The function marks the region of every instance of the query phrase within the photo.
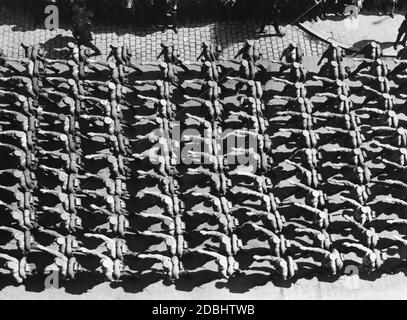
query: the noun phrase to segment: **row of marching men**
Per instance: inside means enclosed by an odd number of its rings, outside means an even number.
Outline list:
[[[404,239],[398,235],[389,237],[378,231],[388,231],[399,225],[405,224],[403,219],[386,219],[391,213],[394,206],[406,206],[402,190],[406,187],[403,175],[394,175],[393,169],[404,170],[406,150],[405,145],[406,132],[404,128],[405,113],[398,113],[400,106],[396,103],[397,98],[406,99],[401,90],[403,86],[399,79],[404,78],[405,63],[400,56],[396,61],[397,65],[392,71],[388,70],[387,64],[383,59],[380,46],[373,41],[358,53],[364,56],[360,65],[353,71],[345,65],[343,50],[334,44],[329,47],[321,58],[319,64],[326,60],[318,74],[311,78],[315,81],[319,81],[317,90],[308,99],[305,85],[290,76],[288,80],[274,79],[292,87],[292,96],[273,96],[277,99],[290,101],[287,105],[298,110],[289,112],[283,111],[276,114],[297,118],[297,123],[303,126],[292,129],[279,129],[284,133],[288,132],[291,138],[300,135],[304,148],[296,151],[295,156],[301,155],[301,164],[290,159],[285,161],[306,177],[305,183],[289,180],[289,183],[307,191],[306,204],[294,202],[294,205],[314,215],[314,228],[295,228],[297,232],[308,233],[310,238],[316,237],[314,244],[318,244],[318,249],[295,245],[303,252],[319,252],[325,265],[332,274],[337,274],[343,266],[345,254],[352,253],[360,257],[361,261],[355,263],[365,270],[372,271],[380,269],[388,256],[389,248],[394,245],[401,246],[397,260],[402,263],[399,259],[405,243]],[[352,233],[352,238],[343,239],[343,234]],[[355,95],[364,97],[356,102]],[[396,228],[403,235],[403,228]],[[324,99],[316,104],[317,99]],[[292,63],[302,63],[298,60]],[[285,199],[291,203],[292,199]]]
[[[147,253],[137,254],[138,258],[160,261],[167,275],[176,280],[182,268],[180,260],[186,245],[183,239],[184,225],[180,217],[184,206],[179,197],[174,144],[165,138],[171,135],[177,110],[171,99],[173,86],[184,92],[177,80],[175,68],[181,66],[188,72],[188,68],[180,62],[170,46],[163,44],[164,62],[158,64],[163,77],[156,81],[137,80],[128,86],[129,68],[138,77],[144,72],[131,62],[131,55],[125,47],[113,45],[107,63],[90,60],[88,49],[69,44],[67,60],[47,60],[38,46],[25,46],[26,58],[22,60],[8,59],[2,55],[2,66],[6,72],[1,82],[5,85],[4,96],[20,101],[24,110],[31,111],[35,127],[16,132],[16,136],[44,136],[35,147],[30,139],[27,147],[23,146],[24,154],[32,152],[40,159],[28,169],[39,177],[34,177],[38,201],[30,203],[31,226],[21,225],[22,230],[34,229],[35,239],[30,235],[21,252],[41,251],[56,259],[46,269],[47,273],[56,269],[66,278],[74,278],[77,272],[86,271],[77,261],[78,256],[92,256],[100,260],[101,270],[109,280],[119,279],[125,268],[131,274],[124,261],[127,256],[135,256],[127,247],[125,238],[140,235],[162,239],[168,248],[168,254]],[[220,58],[203,43],[202,81],[190,81],[203,83],[203,99],[184,96],[185,100],[198,101],[204,108],[204,117],[186,112],[187,119],[197,122],[208,136],[202,143],[211,151],[202,153],[190,152],[187,156],[193,158],[200,157],[209,168],[190,168],[187,173],[191,176],[202,175],[210,177],[215,196],[191,190],[187,196],[196,199],[209,199],[221,225],[221,232],[202,229],[199,233],[201,238],[216,238],[221,243],[220,254],[203,246],[189,251],[214,259],[224,277],[232,276],[239,268],[234,256],[242,243],[233,232],[236,219],[227,212],[232,208],[226,196],[230,183],[226,176],[224,155],[218,154],[219,146],[213,138],[222,134],[223,106],[219,98],[220,90],[216,60]],[[236,113],[237,121],[247,123],[255,132],[242,130],[238,135],[253,135],[261,144],[260,153],[240,146],[231,151],[233,155],[249,153],[257,168],[267,171],[271,160],[268,155],[269,141],[262,138],[267,126],[261,114],[261,86],[245,75],[253,67],[248,60],[242,60],[241,77],[232,79],[248,85],[247,95]],[[138,218],[162,221],[165,232],[138,231],[132,233],[131,216],[124,200],[130,198],[126,185],[133,177],[130,165],[147,158],[154,170],[137,170],[138,177],[156,181],[159,190],[141,189],[136,198],[161,202],[165,214],[152,215],[144,212],[137,214]],[[267,199],[267,179],[243,172],[230,173],[241,180],[247,180],[261,192],[256,192],[247,188],[234,195]],[[136,124],[123,121],[123,113],[134,113],[134,103],[128,103],[126,94],[130,91],[137,93],[137,103],[141,100],[153,101],[153,109],[145,105],[137,109]],[[82,243],[88,238],[98,239],[107,248],[103,251],[87,249]],[[157,90],[156,97],[142,96],[135,86],[153,84]],[[137,134],[134,139],[125,138],[135,132],[143,132],[143,123],[153,123],[156,130],[143,135]],[[137,153],[133,150],[146,139],[155,145]],[[281,228],[282,218],[271,215],[268,219]],[[271,198],[266,200],[268,212],[275,206]],[[14,239],[18,236],[20,229],[8,229]],[[3,258],[19,263],[19,259],[6,254]],[[13,273],[19,283],[25,278]],[[192,141],[200,137],[190,136],[185,139]],[[28,164],[36,157],[27,156]],[[10,122],[11,127],[15,128],[15,122]],[[99,81],[106,76],[108,81]]]
[[[200,80],[186,80],[183,84],[201,84],[200,97],[192,97],[178,81],[177,68],[190,72],[173,47],[162,43],[164,62],[157,63],[162,77],[158,80],[129,80],[143,76],[143,67],[132,63],[131,54],[125,46],[113,45],[107,62],[92,61],[86,48],[68,45],[68,60],[46,60],[38,47],[24,46],[27,58],[18,62],[2,57],[2,99],[6,102],[1,109],[6,120],[2,125],[3,148],[14,151],[3,174],[12,176],[11,185],[2,186],[12,197],[0,202],[10,214],[11,221],[2,223],[1,231],[9,233],[18,245],[17,256],[6,250],[0,254],[19,283],[34,269],[22,253],[41,250],[55,259],[46,271],[58,270],[64,277],[74,278],[77,272],[86,271],[77,261],[85,257],[99,259],[100,271],[111,281],[120,279],[124,273],[137,273],[129,267],[133,260],[157,261],[169,279],[176,280],[184,270],[180,259],[186,253],[216,260],[221,276],[227,278],[239,272],[238,256],[245,248],[241,240],[267,238],[269,255],[253,255],[253,262],[268,262],[283,279],[293,276],[298,268],[294,260],[310,255],[334,274],[338,274],[344,262],[343,249],[362,255],[364,267],[373,270],[380,267],[386,251],[378,245],[380,237],[372,226],[379,222],[370,202],[377,203],[371,184],[390,187],[393,195],[378,202],[405,206],[402,194],[395,198],[403,183],[404,158],[405,136],[403,114],[397,114],[385,62],[381,59],[380,46],[372,43],[364,49],[365,59],[354,73],[344,66],[342,49],[332,45],[320,60],[328,59],[314,79],[323,82],[322,92],[314,95],[328,98],[325,111],[315,107],[306,85],[307,77],[300,48],[293,43],[283,52],[280,72],[284,77],[270,79],[287,85],[282,93],[273,98],[288,101],[287,106],[267,120],[267,114],[275,109],[275,103],[265,101],[264,86],[259,79],[261,55],[254,43],[248,41],[239,53],[243,58],[236,76],[228,77],[223,63],[219,63],[219,54],[203,43]],[[388,150],[382,162],[397,171],[391,180],[387,169],[372,179],[372,170],[365,154],[380,154],[381,150],[366,149],[366,126],[361,123],[368,114],[375,124],[367,133],[374,137],[373,146]],[[289,142],[302,144],[289,159],[277,164],[271,151],[280,146],[274,144],[279,117],[283,117],[284,128],[279,131],[289,135]],[[273,194],[279,191],[279,179],[272,176],[289,164],[289,184],[307,193],[303,201],[280,200]],[[352,101],[349,76],[373,80],[362,89],[373,94],[357,109]],[[140,254],[128,246],[139,237],[164,241],[167,252],[150,251],[148,245]],[[356,228],[357,241],[334,241],[334,234],[344,232],[334,228],[335,219],[346,222],[346,228]],[[196,223],[198,216],[204,221],[214,218],[215,228],[204,227],[188,234],[189,242],[198,244],[186,250],[185,228]],[[226,87],[234,84],[233,97],[244,88],[237,105],[224,102]],[[203,185],[210,187],[209,192],[187,187],[193,176],[205,177]],[[348,205],[349,213],[332,214],[331,197],[338,195],[340,206]],[[156,204],[157,200],[164,213],[158,214],[138,210],[140,203]],[[403,80],[406,62],[400,56],[399,65],[391,72],[398,82]],[[184,134],[178,143],[172,139],[174,131],[197,127],[198,134]],[[90,250],[83,243],[92,238],[101,241],[103,250]],[[177,151],[197,143],[204,147],[204,151],[192,149],[184,156]],[[142,94],[138,86],[154,86],[155,96]],[[187,104],[176,106],[174,96],[181,93]],[[333,136],[340,146],[333,149],[324,143]],[[232,136],[235,143],[226,153],[223,146]],[[391,225],[405,224],[403,218],[384,221]],[[339,157],[343,162],[321,162],[321,152],[324,160]],[[157,188],[140,188],[140,179]],[[328,195],[332,185],[346,188]],[[330,127],[321,128],[317,123],[328,119]],[[137,222],[146,221],[146,231],[140,231]],[[161,222],[159,231],[151,231],[155,221]],[[294,208],[300,209],[305,219],[298,219]],[[330,174],[326,167],[341,171],[338,175]],[[182,164],[189,159],[194,166],[185,168]],[[248,160],[248,166],[240,166],[239,159]],[[128,190],[136,184],[137,196]],[[403,238],[395,237],[397,243],[406,243]],[[198,210],[189,204],[205,205]],[[293,210],[295,218],[285,213]],[[52,239],[49,246],[43,237]],[[311,242],[301,240],[304,234]],[[136,100],[131,101],[129,91]]]
[[[47,60],[38,46],[27,46],[23,44],[26,56],[23,60],[8,59],[2,55],[2,67],[5,75],[1,78],[3,104],[2,111],[4,121],[1,134],[4,139],[1,148],[13,151],[3,163],[10,166],[3,170],[3,174],[13,175],[9,185],[2,186],[10,195],[0,203],[10,214],[10,220],[2,222],[2,230],[9,233],[11,241],[2,256],[15,279],[21,283],[33,269],[33,264],[27,263],[27,258],[32,251],[41,251],[54,258],[54,262],[45,268],[45,273],[57,270],[66,278],[74,278],[76,272],[84,269],[77,262],[76,255],[91,256],[100,260],[100,269],[110,281],[121,272],[123,255],[126,250],[125,231],[129,226],[124,198],[128,197],[126,182],[128,175],[128,154],[131,155],[130,140],[125,137],[121,121],[123,117],[121,105],[123,101],[123,92],[120,81],[123,65],[118,62],[112,46],[112,59],[116,62],[100,63],[89,61],[89,52],[85,47],[78,48],[72,44],[68,45],[68,60]],[[79,232],[80,237],[100,239],[107,248],[106,252],[85,249],[77,238]],[[105,70],[111,81],[106,84],[87,78],[91,70],[97,80]],[[12,244],[15,240],[17,244],[17,254],[13,256],[14,249]],[[99,90],[104,93],[98,96]]]
[[[189,246],[185,253],[205,260],[215,260],[220,275],[226,279],[240,272],[238,257],[244,246],[240,236],[248,225],[255,238],[270,237],[269,248],[271,255],[254,259],[270,261],[276,268],[279,274],[286,277],[295,273],[295,263],[288,257],[274,257],[275,252],[280,255],[279,245],[273,241],[285,243],[284,237],[279,235],[284,221],[277,209],[276,200],[271,192],[271,181],[265,176],[271,169],[273,164],[270,140],[266,133],[268,124],[263,115],[263,86],[256,78],[257,67],[251,53],[247,54],[245,51],[257,52],[249,40],[240,53],[243,57],[237,77],[229,77],[235,70],[229,71],[224,63],[220,63],[218,54],[206,43],[202,43],[202,53],[198,58],[201,71],[200,79],[184,80],[181,86],[175,73],[176,67],[184,69],[187,75],[192,71],[181,61],[177,52],[173,47],[163,43],[161,54],[165,61],[158,64],[162,74],[162,81],[135,81],[140,84],[151,84],[157,87],[164,85],[177,88],[176,93],[181,93],[184,103],[170,109],[165,115],[170,119],[181,121],[172,123],[179,126],[178,130],[182,132],[179,145],[173,145],[168,148],[180,148],[181,154],[175,152],[168,155],[169,160],[180,165],[175,169],[184,190],[182,198],[186,204],[183,217],[187,227],[194,226],[197,230],[188,232]],[[171,103],[161,92],[172,92],[169,90],[158,90],[158,96],[153,98],[138,94],[138,98],[152,102],[158,109]],[[236,92],[246,87],[237,104],[226,103],[226,86],[236,84],[232,91],[231,98],[237,99]],[[147,133],[144,137],[154,143],[167,133],[159,130]],[[141,156],[160,163],[157,157],[151,155],[155,147],[151,146]],[[194,91],[198,86],[199,97],[188,95],[188,91]],[[165,139],[155,145],[162,153]],[[161,176],[170,176],[172,171],[166,172],[160,171]],[[246,200],[260,204],[244,205]],[[252,218],[259,223],[251,223]],[[199,272],[195,269],[188,272]],[[154,120],[154,116],[147,121]],[[228,130],[231,126],[235,130]]]
[[[23,45],[27,57],[21,61],[5,59],[3,52],[0,53],[1,71],[0,87],[1,119],[0,144],[2,161],[1,170],[2,182],[0,187],[1,191],[0,205],[4,213],[1,218],[0,228],[2,243],[8,250],[0,251],[0,256],[5,267],[19,284],[33,272],[34,267],[27,259],[27,253],[33,249],[34,239],[34,234],[38,225],[38,218],[37,205],[39,201],[41,187],[38,183],[38,179],[36,169],[39,162],[38,156],[40,151],[44,152],[43,145],[47,140],[46,132],[39,130],[39,121],[37,117],[39,85],[40,77],[39,73],[40,65],[40,52],[38,47]]]
[[[182,269],[181,259],[185,245],[183,235],[185,227],[181,219],[183,204],[179,197],[175,154],[170,140],[176,109],[171,100],[173,86],[177,85],[174,69],[179,62],[170,57],[167,48],[163,45],[164,62],[158,63],[162,76],[160,81],[139,80],[128,86],[128,80],[134,73],[137,77],[144,72],[131,62],[131,54],[126,47],[113,45],[106,63],[91,60],[89,49],[69,43],[66,60],[47,60],[38,46],[25,46],[26,58],[22,60],[9,59],[2,55],[2,66],[7,74],[2,80],[5,85],[3,96],[20,101],[23,107],[15,103],[19,110],[13,114],[19,122],[21,109],[32,111],[33,128],[24,126],[23,130],[3,131],[3,136],[12,135],[22,139],[25,160],[30,163],[39,155],[40,160],[33,164],[28,176],[33,178],[38,198],[36,202],[30,197],[25,219],[32,218],[31,225],[20,225],[27,234],[21,254],[39,250],[55,257],[54,263],[45,268],[46,273],[57,270],[66,278],[74,278],[77,272],[86,271],[77,261],[78,255],[99,259],[100,271],[111,281],[119,279],[123,272],[134,273],[125,263],[125,259],[136,255],[128,248],[125,238],[143,236],[149,238],[161,239],[168,249],[165,254],[148,252],[137,254],[137,258],[145,260],[159,260],[161,268],[170,279],[177,279]],[[134,198],[153,203],[159,202],[164,214],[152,214],[145,212],[131,215],[124,200]],[[127,182],[131,183],[135,175],[139,180],[154,181],[159,190],[141,189],[135,197],[130,197],[127,187]],[[135,230],[131,224],[140,218],[151,222],[160,221],[163,230],[156,232]],[[152,84],[157,88],[156,97],[142,96],[136,86]],[[89,250],[82,244],[87,237],[103,242],[104,250]],[[10,269],[17,282],[22,282],[33,269],[31,263],[25,276],[20,275],[22,268]],[[137,133],[133,140],[126,137],[144,130],[145,123],[154,123],[155,130],[143,135]],[[26,258],[19,259],[4,252],[2,258],[17,265],[26,263]],[[201,254],[217,258],[220,269],[226,267],[220,255],[200,249]],[[134,104],[144,100],[153,101],[153,108],[145,104],[139,107],[134,117]],[[19,240],[21,230],[5,227],[12,235],[12,240]],[[131,104],[126,100],[129,90],[137,94],[137,101]],[[38,135],[44,136],[41,145],[35,146],[29,139]],[[138,148],[146,139],[152,144],[145,151]],[[140,170],[143,159],[148,159],[147,170]],[[10,209],[10,214],[16,215],[11,204],[1,202]],[[133,118],[137,122],[123,121],[123,111],[128,119]],[[42,245],[47,237],[52,239],[48,246]],[[30,227],[38,235],[35,239],[31,236]],[[16,175],[14,167],[7,172]],[[16,122],[7,123],[14,129]],[[7,144],[3,148],[16,148]],[[195,118],[204,124],[205,119]],[[23,94],[13,94],[13,89]],[[136,169],[130,167],[132,163],[136,164]],[[25,155],[31,151],[35,156]]]
[[[360,52],[364,57],[361,64],[353,71],[345,65],[344,52],[337,45],[331,45],[322,56],[319,64],[326,60],[319,73],[312,78],[323,86],[310,94],[306,83],[309,77],[304,67],[302,49],[292,43],[283,53],[280,61],[272,61],[281,65],[280,75],[287,71],[284,78],[272,77],[272,81],[286,84],[283,93],[272,98],[289,101],[287,106],[267,120],[270,106],[273,113],[275,104],[264,102],[264,86],[258,75],[265,69],[260,63],[261,54],[254,43],[247,41],[237,56],[243,55],[236,77],[220,76],[222,65],[216,62],[216,55],[204,42],[202,55],[205,59],[202,69],[202,80],[184,81],[202,84],[200,99],[184,96],[188,100],[198,101],[209,122],[186,114],[208,128],[201,137],[194,137],[207,145],[209,152],[188,152],[193,156],[199,156],[212,172],[205,171],[204,175],[216,177],[215,192],[220,192],[221,198],[192,192],[193,196],[208,199],[213,203],[216,212],[223,214],[223,233],[216,232],[216,237],[222,237],[221,243],[233,244],[224,248],[231,261],[224,276],[231,276],[239,272],[235,258],[244,248],[238,238],[260,239],[266,236],[270,255],[253,255],[253,262],[269,262],[274,270],[284,278],[293,277],[298,268],[295,261],[310,256],[332,275],[339,275],[346,259],[344,254],[352,253],[361,258],[360,267],[369,271],[380,269],[388,254],[388,238],[379,233],[406,222],[402,219],[381,219],[388,212],[380,207],[387,204],[405,206],[402,190],[405,186],[402,175],[393,180],[391,169],[404,170],[406,133],[403,124],[405,115],[397,112],[395,93],[403,100],[406,96],[397,90],[404,85],[399,80],[404,78],[406,62],[401,55],[396,61],[397,66],[389,73],[378,43],[372,42]],[[297,135],[303,148],[295,148],[289,159],[277,164],[273,156],[276,145],[274,128],[278,126],[279,117],[285,117],[279,133],[288,133],[290,138]],[[279,177],[274,185],[271,180],[285,165],[291,165],[289,185],[305,192],[302,202],[288,197],[282,201],[274,195],[279,192]],[[236,83],[233,95],[245,88],[236,110],[217,96],[228,83]],[[246,143],[225,152],[222,143],[231,135],[237,137],[248,136],[256,140],[255,148]],[[241,166],[233,167],[229,160],[242,154],[248,156],[251,172]],[[389,242],[403,245],[407,242],[399,236],[393,236]],[[353,95],[361,95],[366,98],[355,107]],[[371,159],[378,159],[384,167],[378,171]],[[382,138],[377,132],[392,132],[391,137]],[[234,132],[222,133],[222,119],[224,128],[234,128]],[[261,205],[246,205],[245,200],[255,201]],[[350,239],[342,239],[349,232],[354,236]],[[315,98],[327,100],[314,105]],[[189,169],[190,172],[202,174],[202,170]],[[391,196],[378,196],[386,193],[392,188]],[[388,77],[394,77],[395,85],[390,84]],[[235,220],[236,216],[243,213],[244,218]],[[356,77],[363,81],[362,85],[356,82]],[[254,217],[260,217],[259,222],[253,222]],[[280,214],[291,210],[293,214]],[[220,160],[217,148],[222,151]],[[222,141],[213,147],[214,141]],[[397,88],[391,92],[391,85]],[[388,151],[383,158],[383,150]]]
[[[133,85],[128,85],[129,69],[139,76],[143,71],[131,62],[131,53],[123,46],[112,45],[107,64],[90,60],[88,49],[68,44],[68,60],[46,60],[38,46],[24,46],[27,58],[19,62],[3,58],[3,67],[12,74],[2,78],[6,90],[4,94],[21,101],[38,127],[9,134],[22,137],[24,153],[32,152],[42,160],[29,169],[38,175],[39,186],[35,192],[41,205],[35,207],[35,197],[24,204],[32,219],[32,225],[21,225],[25,233],[23,252],[39,250],[55,257],[54,263],[47,267],[46,271],[57,270],[66,278],[74,278],[77,271],[85,271],[77,261],[77,255],[95,257],[100,260],[101,270],[109,280],[119,279],[126,266],[124,262],[126,255],[134,256],[124,240],[129,235],[131,215],[123,200],[130,197],[125,183],[129,181],[129,163],[148,158],[148,162],[156,167],[153,171],[139,170],[140,177],[154,178],[158,181],[159,191],[141,190],[136,198],[159,200],[165,214],[152,216],[142,212],[137,217],[162,220],[167,232],[137,231],[133,234],[163,239],[170,255],[151,253],[136,254],[138,258],[160,261],[165,272],[171,279],[177,279],[182,268],[180,261],[185,245],[181,215],[184,204],[178,197],[174,145],[167,137],[171,135],[171,121],[175,119],[177,109],[171,100],[172,85],[182,92],[183,88],[179,85],[175,70],[179,66],[189,72],[172,46],[162,44],[164,61],[158,64],[162,75],[160,80],[153,82],[157,89],[156,98],[137,94],[138,100],[148,100],[154,102],[153,113],[146,115],[144,109],[139,107],[137,119],[152,121],[159,126],[157,130],[131,140],[126,137],[122,113],[135,107],[125,99],[127,91],[139,92]],[[222,275],[227,278],[235,274],[239,267],[235,255],[243,245],[235,232],[237,221],[230,213],[232,206],[227,196],[231,193],[235,199],[259,199],[267,214],[261,214],[261,224],[247,222],[257,233],[270,237],[270,248],[278,256],[256,257],[260,260],[267,260],[281,269],[286,278],[288,268],[292,276],[295,268],[292,260],[280,258],[285,253],[283,236],[276,236],[282,231],[284,219],[277,210],[277,201],[270,191],[270,180],[260,174],[269,172],[272,164],[270,139],[266,134],[268,124],[263,115],[262,86],[256,79],[256,64],[259,54],[253,43],[248,41],[239,54],[244,55],[237,77],[227,79],[247,88],[236,111],[229,111],[237,124],[244,124],[231,135],[254,137],[259,148],[247,147],[243,144],[232,149],[228,156],[248,155],[254,175],[242,169],[227,173],[225,155],[221,154],[217,138],[221,136],[224,112],[220,95],[219,66],[216,62],[219,57],[204,42],[203,51],[202,79],[189,81],[202,83],[201,98],[194,98],[184,95],[185,100],[199,101],[205,116],[186,113],[186,117],[205,130],[203,142],[210,152],[189,152],[187,157],[199,157],[208,168],[188,169],[188,175],[209,175],[215,186],[214,195],[192,190],[186,194],[197,200],[209,200],[220,225],[220,230],[199,230],[200,238],[217,238],[221,247],[216,250],[208,250],[205,245],[189,251],[214,258]],[[100,239],[106,247],[106,251],[90,250],[81,245],[84,238]],[[31,236],[30,229],[35,229],[36,239],[51,236],[58,248],[40,244]],[[228,191],[231,185],[227,176],[233,176],[248,183],[238,190]],[[145,138],[156,144],[136,154],[133,147]],[[259,216],[260,211],[255,207],[242,208],[248,221],[253,214]],[[26,263],[6,254],[5,259],[17,264]],[[21,230],[7,229],[15,241]],[[37,147],[33,144],[37,135],[46,137]],[[140,129],[140,125],[127,123],[125,129]],[[20,283],[24,278],[13,272],[14,276]],[[99,80],[107,74],[108,82]],[[147,81],[137,81],[133,84],[145,84]],[[185,139],[192,140],[200,137],[192,136]],[[9,93],[14,89],[22,94]],[[43,202],[54,205],[43,206]],[[80,241],[75,237],[82,234]],[[31,161],[35,157],[26,157]]]
[[[130,153],[133,160],[147,158],[158,165],[157,171],[138,171],[142,176],[165,181],[163,187],[164,193],[141,190],[143,198],[159,198],[166,209],[164,215],[152,217],[144,213],[145,218],[162,219],[165,224],[173,226],[170,230],[172,234],[165,237],[163,233],[148,234],[165,239],[172,257],[154,254],[144,256],[162,261],[171,278],[176,278],[181,266],[179,262],[184,247],[181,214],[182,205],[176,191],[177,182],[174,178],[176,160],[174,156],[173,146],[166,137],[170,135],[171,120],[175,119],[176,109],[171,101],[172,85],[183,91],[178,83],[175,70],[178,65],[189,71],[179,59],[173,47],[163,44],[164,62],[159,64],[163,80],[154,81],[157,91],[157,97],[137,95],[139,99],[153,101],[155,113],[137,117],[157,123],[159,129],[137,138],[146,138],[155,144],[142,153],[135,154],[127,148],[128,141],[123,137],[121,104],[125,104],[124,93],[128,89],[126,69],[131,68],[138,74],[142,73],[141,69],[131,63],[131,55],[125,47],[113,46],[110,56],[113,62],[104,64],[89,60],[87,50],[69,44],[69,61],[45,61],[38,52],[28,59],[28,65],[33,65],[30,80],[38,86],[30,95],[34,99],[41,93],[41,99],[51,100],[55,96],[61,98],[62,109],[67,111],[62,122],[62,130],[41,130],[57,141],[65,142],[65,148],[40,152],[43,156],[66,159],[65,173],[51,166],[41,165],[39,169],[57,177],[63,184],[58,192],[41,188],[41,193],[55,195],[64,205],[60,208],[43,207],[42,210],[58,215],[64,221],[63,225],[70,242],[76,242],[73,235],[82,225],[82,219],[78,217],[78,206],[82,210],[78,193],[107,201],[107,206],[90,204],[90,208],[108,218],[113,234],[120,238],[112,238],[98,233],[87,236],[101,239],[110,247],[121,248],[127,246],[123,238],[129,222],[126,217],[122,199],[126,192],[122,187],[127,173],[124,161]],[[194,81],[202,84],[202,98],[194,98],[184,95],[185,99],[198,101],[205,115],[201,117],[187,112],[187,117],[198,122],[205,130],[203,142],[211,152],[203,153],[190,152],[187,156],[198,157],[210,166],[209,174],[215,182],[215,196],[192,191],[188,193],[194,198],[209,199],[224,228],[223,232],[202,230],[201,235],[219,238],[225,255],[202,249],[194,249],[198,253],[216,258],[221,272],[225,277],[233,275],[238,268],[234,255],[239,249],[239,239],[234,233],[236,221],[230,213],[231,207],[227,197],[229,184],[225,169],[224,154],[219,154],[219,146],[216,138],[222,134],[223,107],[220,98],[219,67],[216,62],[218,58],[204,42],[202,55],[203,59],[202,72],[203,80]],[[253,43],[248,41],[240,53],[243,57],[238,76],[227,80],[238,82],[238,89],[246,85],[247,89],[236,111],[231,111],[237,122],[246,125],[251,131],[241,129],[233,134],[254,136],[260,146],[259,151],[241,146],[232,151],[232,155],[247,154],[255,165],[254,170],[267,173],[273,163],[270,153],[271,144],[267,134],[267,122],[263,116],[262,85],[256,78],[257,67],[256,63],[260,55]],[[285,253],[285,239],[278,235],[282,231],[284,219],[279,214],[275,197],[270,192],[271,185],[269,179],[243,171],[237,170],[228,174],[250,182],[248,188],[241,188],[233,195],[242,198],[260,198],[266,209],[265,226],[248,222],[258,233],[271,237],[270,246],[276,252],[275,256],[256,258],[269,260],[279,268],[290,265],[290,274],[295,273],[292,259],[287,261],[281,258]],[[107,175],[86,173],[82,178],[99,180],[104,188],[100,190],[78,189],[81,169],[77,156],[83,150],[96,152],[85,156],[87,160],[105,161],[109,168]],[[108,255],[78,247],[82,254],[94,255],[101,259],[104,272],[109,279],[117,278],[123,267],[123,255]],[[291,80],[301,83],[304,73],[300,61],[291,61],[289,55],[297,48],[293,47],[287,50],[283,68],[289,68]],[[100,71],[95,64],[108,70],[108,95],[99,99],[104,82],[86,79],[89,68],[99,75]],[[50,70],[61,73],[58,64],[67,66],[69,76],[40,78],[41,64]],[[41,107],[37,111],[39,116],[51,121],[56,118],[61,118],[58,113],[46,111]],[[81,131],[86,131],[91,143],[82,149],[80,143],[82,135],[76,131],[80,127]],[[74,250],[70,250],[63,260],[71,266],[75,266]],[[209,175],[205,168],[188,169],[190,175]],[[42,229],[42,232],[56,236],[60,243],[64,237],[54,230]],[[42,81],[59,90],[39,88]],[[39,249],[56,255],[56,251],[51,252],[49,248],[37,244]],[[68,84],[67,92],[60,92],[61,84]],[[253,208],[245,208],[247,217],[251,217]],[[303,87],[295,86],[301,97]],[[100,132],[92,132],[101,123]],[[282,273],[286,276],[289,268],[285,267]],[[79,125],[77,118],[85,121]],[[256,185],[256,192],[249,189]],[[146,84],[145,80],[134,84]],[[200,139],[196,136],[185,139]],[[4,81],[13,81],[12,77]]]
[[[137,98],[149,101],[162,110],[166,105],[171,106],[169,112],[159,112],[163,119],[172,121],[171,132],[156,130],[148,132],[144,137],[157,144],[147,149],[144,154],[152,162],[161,162],[151,154],[156,147],[175,167],[168,172],[159,171],[159,175],[176,180],[175,174],[178,178],[178,184],[182,184],[183,190],[176,190],[172,196],[177,199],[182,191],[183,206],[173,213],[184,228],[177,235],[177,258],[181,258],[184,253],[194,256],[203,261],[198,268],[187,271],[199,273],[199,269],[206,268],[206,262],[213,260],[216,265],[217,271],[223,278],[228,278],[236,273],[239,267],[235,257],[241,246],[241,241],[235,233],[236,219],[230,214],[231,204],[227,196],[230,186],[230,181],[227,177],[227,168],[221,146],[224,121],[224,111],[221,98],[220,68],[218,64],[219,57],[218,53],[214,53],[208,44],[204,43],[200,62],[196,64],[201,67],[201,79],[189,79],[180,83],[176,73],[177,68],[184,68],[186,75],[191,73],[191,64],[187,66],[180,59],[179,53],[173,46],[163,43],[161,53],[158,58],[163,55],[164,61],[158,64],[162,74],[161,81],[136,81],[140,84],[152,84],[158,88],[162,86],[167,89],[159,90],[157,96],[153,98],[139,94]],[[196,85],[201,85],[198,97],[186,94]],[[177,94],[182,96],[183,104],[177,106],[170,100]],[[185,227],[190,230],[197,230],[188,232],[188,246],[184,239],[183,235]],[[183,272],[181,264],[177,274],[172,274],[172,279],[178,279],[179,271]],[[169,148],[161,145],[169,140]],[[147,121],[155,121],[154,115]],[[184,88],[185,83],[190,87]],[[178,137],[174,132],[178,130]]]

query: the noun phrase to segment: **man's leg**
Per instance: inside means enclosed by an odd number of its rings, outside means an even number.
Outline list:
[[[345,5],[342,0],[338,0],[335,5],[335,14],[337,15],[341,15],[343,13],[345,6]]]
[[[280,27],[278,21],[275,20],[273,23],[273,26],[276,32],[279,37],[284,37],[285,35],[282,31],[281,33]]]
[[[265,22],[262,22],[262,24],[259,29],[258,32],[259,33],[264,33],[265,32],[266,24]]]
[[[322,20],[325,20],[326,18],[326,17],[328,10],[328,5],[326,1],[328,0],[323,0],[320,5],[320,15],[319,15]]]
[[[176,34],[178,33],[177,28],[178,23],[177,14],[175,11],[174,13],[172,13],[170,17],[169,17],[172,24],[172,28],[173,30]]]
[[[396,0],[391,0],[391,4],[390,15],[393,19],[394,18],[394,14],[396,9],[396,4],[397,6]]]

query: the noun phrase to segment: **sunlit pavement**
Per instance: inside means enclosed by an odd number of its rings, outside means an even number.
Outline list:
[[[388,15],[378,15],[373,13],[371,14],[360,14],[354,19],[348,17],[338,16],[330,16],[325,20],[321,20],[309,22],[305,22],[301,24],[304,30],[326,41],[333,41],[339,43],[344,47],[354,50],[359,50],[369,42],[374,40],[380,43],[384,50],[384,54],[388,56],[396,56],[396,51],[392,48],[398,34],[398,30],[404,18],[404,13],[395,14],[394,19]]]

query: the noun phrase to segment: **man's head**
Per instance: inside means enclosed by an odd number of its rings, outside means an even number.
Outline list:
[[[68,42],[67,47],[71,50],[73,50],[75,47],[76,49],[76,47],[75,43],[71,42]]]

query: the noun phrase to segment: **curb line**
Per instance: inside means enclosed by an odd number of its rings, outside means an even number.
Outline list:
[[[329,44],[333,42],[337,44],[346,51],[350,52],[351,53],[356,53],[360,50],[356,48],[335,40],[336,39],[332,39],[331,41],[327,39],[318,32],[316,31],[312,28],[307,27],[302,23],[296,23],[296,27],[297,26],[304,31],[309,34],[328,44]],[[383,55],[383,57],[393,58],[397,56],[395,55]]]

